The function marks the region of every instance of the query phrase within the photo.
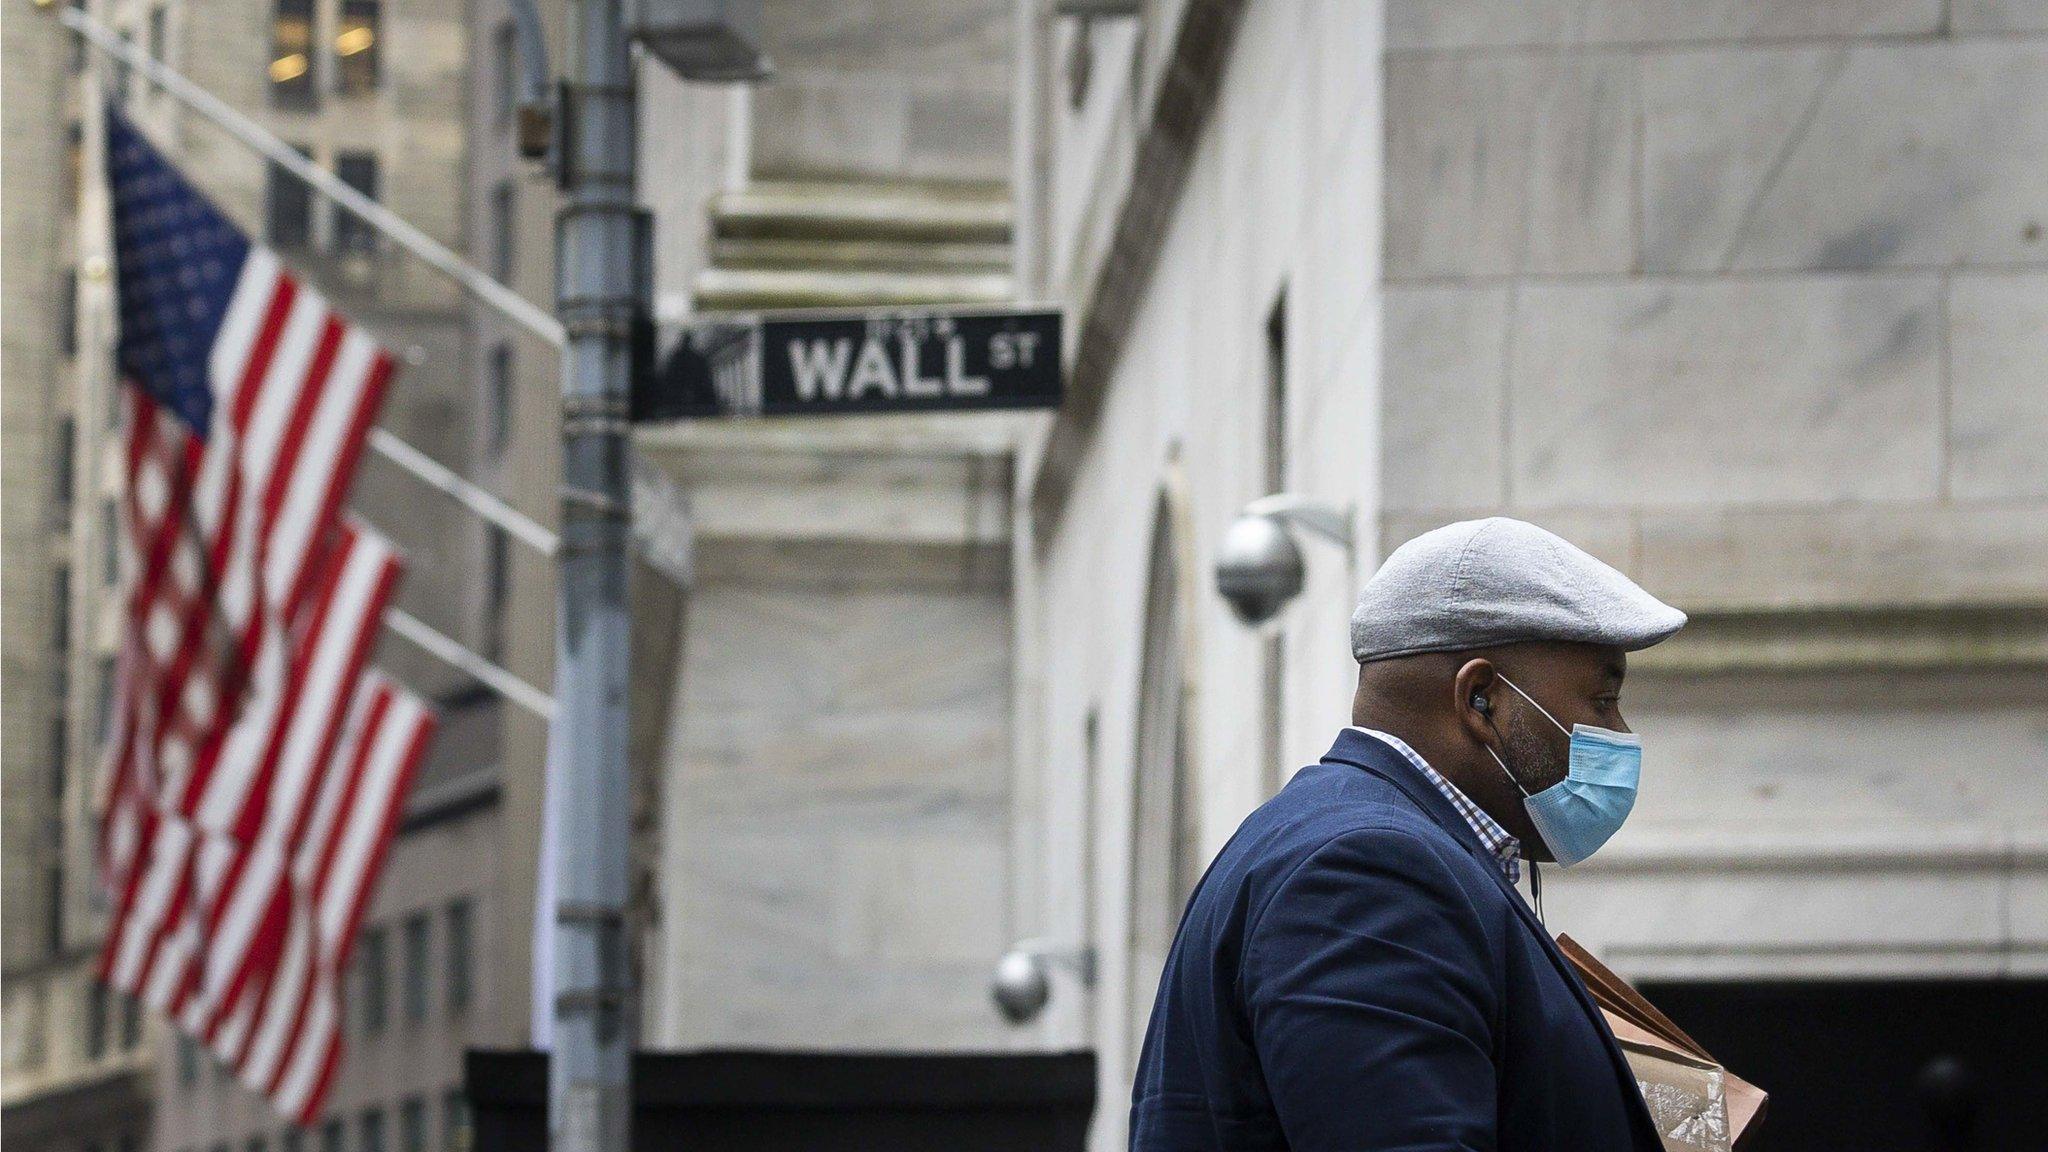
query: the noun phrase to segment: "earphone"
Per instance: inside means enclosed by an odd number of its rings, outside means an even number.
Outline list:
[[[1471,697],[1471,706],[1483,715],[1490,715],[1490,703],[1483,692],[1475,691]]]

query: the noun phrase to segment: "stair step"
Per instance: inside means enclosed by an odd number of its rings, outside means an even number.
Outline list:
[[[969,243],[888,239],[800,239],[752,237],[713,240],[709,252],[711,263],[724,269],[804,269],[932,272],[1003,272],[1009,268],[1011,253],[1007,243]]]
[[[712,266],[699,273],[694,284],[693,307],[697,312],[720,312],[783,308],[829,308],[952,303],[967,304],[996,304],[1012,299],[1013,283],[1007,273],[947,273],[803,269],[735,269]]]
[[[710,221],[714,239],[813,239],[837,241],[871,240],[971,244],[1003,244],[1009,239],[1013,210],[1001,186],[929,184],[872,184],[819,182],[757,182],[740,191],[720,194],[710,204]]]

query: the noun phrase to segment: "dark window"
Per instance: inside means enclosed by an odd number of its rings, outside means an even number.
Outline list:
[[[365,929],[359,939],[358,965],[362,1029],[367,1034],[377,1034],[384,1028],[388,1014],[386,941],[383,928]]]
[[[366,152],[344,152],[337,155],[336,174],[343,182],[374,201],[379,195],[379,171],[376,155]],[[334,218],[333,240],[335,252],[342,254],[374,254],[377,246],[377,232],[354,215],[337,209]]]
[[[213,1145],[212,1152],[229,1152],[230,1146],[226,1141],[222,1141]]]
[[[372,1108],[364,1111],[361,1117],[359,1132],[359,1152],[385,1152],[384,1126],[384,1116],[380,1109]]]
[[[133,87],[133,73],[131,67],[121,58],[116,59],[113,83],[114,96],[117,103],[126,103],[132,95]],[[124,46],[131,46],[134,38],[131,30],[123,29],[119,31],[119,38]]]
[[[1287,302],[1284,290],[1270,309],[1265,330],[1264,494],[1284,492],[1287,479]],[[1267,793],[1277,792],[1284,781],[1285,681],[1286,650],[1284,633],[1275,631],[1264,640],[1262,656],[1261,723],[1261,766]]]
[[[136,998],[124,995],[119,997],[121,1009],[121,1046],[123,1051],[133,1051],[140,1042],[142,1033],[142,1021],[140,1003]]]
[[[444,1094],[443,1111],[443,1152],[470,1152],[472,1144],[470,1116],[465,1096],[459,1089],[450,1089]]]
[[[317,106],[318,96],[313,65],[312,43],[314,20],[314,0],[275,0],[272,35],[273,47],[268,71],[272,104],[278,107],[299,110],[310,110]]]
[[[510,571],[509,536],[500,525],[486,525],[485,553],[486,583],[482,642],[485,656],[495,662],[503,658],[506,608],[509,597]]]
[[[280,250],[303,249],[312,243],[312,193],[306,183],[274,162],[268,166],[266,201],[266,233],[269,245]],[[308,155],[308,150],[302,146],[295,146],[300,155]]]
[[[344,1152],[344,1128],[342,1119],[336,1118],[329,1120],[322,1125],[320,1139],[320,1152]]]
[[[342,0],[334,44],[338,67],[337,86],[340,95],[347,97],[363,96],[373,94],[378,84],[381,49],[380,0]]]
[[[75,493],[75,452],[76,434],[74,417],[66,416],[59,421],[53,455],[54,515],[60,526],[67,526]]]
[[[247,1152],[266,1152],[267,1144],[264,1136],[258,1135],[249,1138],[245,1147]]]
[[[420,1097],[412,1097],[401,1103],[399,1122],[401,1152],[426,1152],[427,1138],[427,1121],[425,1100]]]
[[[509,124],[517,105],[519,59],[515,24],[509,19],[497,26],[493,40],[494,70],[494,93],[493,108],[496,124],[501,128]]]
[[[491,349],[488,356],[488,447],[493,456],[502,455],[509,443],[512,430],[512,414],[515,391],[513,351],[509,343],[500,342]]]
[[[60,566],[54,569],[52,579],[52,649],[60,655],[69,650],[70,631],[69,627],[70,571],[68,567]]]
[[[115,663],[112,657],[103,657],[98,661],[97,676],[97,696],[96,730],[101,741],[105,741],[111,721],[116,683]]]
[[[304,1133],[302,1129],[292,1126],[288,1126],[280,1132],[279,1141],[281,1152],[304,1152]]]
[[[148,54],[159,61],[165,59],[167,44],[167,11],[162,5],[150,7],[147,20],[147,39],[146,43]]]
[[[177,1072],[180,1086],[189,1089],[197,1083],[199,1071],[199,1051],[197,1043],[192,1037],[181,1033],[177,1039]]]
[[[407,918],[403,926],[403,995],[405,1016],[408,1022],[416,1024],[424,1020],[428,1011],[428,1002],[430,935],[430,919],[424,912]]]
[[[110,588],[119,585],[119,549],[117,545],[117,533],[119,529],[118,511],[114,502],[109,500],[102,503],[102,532],[100,541],[103,558],[103,582]]]
[[[65,168],[63,178],[65,207],[76,212],[79,201],[79,189],[83,182],[84,165],[83,132],[81,122],[75,119],[68,124]],[[75,354],[75,339],[67,336],[64,340],[64,349],[67,355]],[[83,42],[83,37],[69,37],[74,43]],[[75,269],[70,271],[75,276]]]
[[[46,869],[45,942],[52,956],[64,951],[65,897],[67,885],[66,865],[64,803],[68,772],[68,735],[66,717],[60,714],[51,720],[51,758],[49,780],[50,815],[48,825],[50,850]],[[57,613],[60,619],[68,615],[68,599],[59,597]],[[59,568],[57,574],[61,580],[65,577],[67,570]]]
[[[468,899],[458,899],[447,908],[447,932],[445,945],[447,952],[447,1005],[450,1013],[466,1009],[471,1002],[473,989],[473,924],[472,905]]]
[[[107,1042],[109,1006],[108,1001],[110,993],[104,984],[93,981],[88,997],[86,1028],[86,1050],[88,1059],[96,1061],[105,1055]]]
[[[516,265],[515,238],[516,194],[514,182],[509,178],[498,181],[490,193],[491,253],[493,274],[498,280],[509,282]]]
[[[77,270],[74,266],[65,268],[62,285],[56,303],[58,310],[58,333],[61,353],[67,357],[76,355],[78,350],[77,335],[77,299],[78,281]],[[74,158],[73,173],[79,170],[76,161],[77,154],[75,147],[71,154]],[[78,131],[75,124],[72,131]]]
[[[66,767],[65,754],[68,749],[65,719],[60,715],[51,721],[52,778],[53,814],[50,820],[51,840],[53,848],[46,870],[47,880],[44,913],[44,940],[47,951],[53,956],[63,953],[65,944],[64,932],[65,918],[64,899],[67,885],[63,846],[62,792]]]

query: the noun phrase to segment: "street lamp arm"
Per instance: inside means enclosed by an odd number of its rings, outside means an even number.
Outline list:
[[[1245,507],[1244,514],[1267,517],[1300,527],[1328,541],[1348,550],[1354,542],[1353,522],[1355,505],[1334,506],[1296,493],[1279,493],[1256,499]]]

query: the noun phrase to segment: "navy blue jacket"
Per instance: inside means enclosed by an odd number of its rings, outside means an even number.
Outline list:
[[[1568,962],[1449,801],[1394,749],[1363,733],[1346,729],[1320,764],[1303,769],[1282,792],[1249,816],[1209,868],[1192,897],[1163,972],[1135,1080],[1130,1145],[1134,1152],[1241,1149],[1538,1152],[1656,1152],[1661,1147],[1623,1055]]]

